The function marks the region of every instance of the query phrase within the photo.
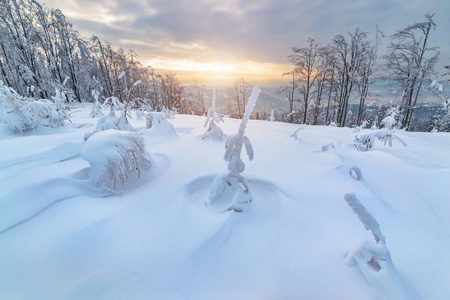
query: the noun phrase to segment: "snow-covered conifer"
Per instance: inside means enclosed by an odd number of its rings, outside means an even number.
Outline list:
[[[206,121],[205,122],[204,127],[208,127],[202,138],[202,139],[206,139],[221,140],[223,136],[223,133],[220,127],[219,127],[215,124],[218,123],[223,120],[221,116],[216,112],[215,107],[215,102],[216,98],[215,89],[213,91],[212,107],[208,110],[207,117]]]
[[[106,130],[108,131],[99,132],[88,139],[81,150],[81,157],[90,163],[90,176],[95,186],[100,186],[107,190],[119,190],[123,189],[125,183],[129,178],[131,174],[136,173],[139,178],[142,171],[149,169],[151,165],[151,157],[146,150],[142,137],[136,133],[113,130]]]
[[[242,147],[244,144],[249,159],[252,160],[254,155],[254,151],[249,139],[245,135],[245,131],[248,121],[256,103],[258,96],[261,91],[260,87],[254,87],[248,103],[245,109],[245,112],[239,128],[238,133],[228,138],[225,146],[226,150],[224,156],[225,161],[228,162],[228,174],[222,174],[216,177],[213,183],[208,200],[206,205],[221,210],[233,210],[237,212],[242,212],[249,204],[252,200],[252,196],[247,181],[240,174],[245,170],[245,165],[241,158]]]

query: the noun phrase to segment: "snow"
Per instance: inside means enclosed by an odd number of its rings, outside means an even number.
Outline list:
[[[152,157],[151,168],[128,180],[119,194],[109,195],[98,189],[89,178],[90,164],[80,156],[81,150],[92,138],[108,131],[94,133],[85,143],[82,136],[95,129],[98,119],[89,116],[92,104],[71,106],[71,122],[57,128],[42,127],[20,134],[12,134],[4,123],[0,127],[0,299],[402,299],[447,299],[450,292],[450,201],[450,133],[418,133],[399,131],[395,134],[409,146],[394,143],[391,148],[376,142],[369,151],[359,152],[353,144],[355,133],[349,128],[304,125],[299,133],[301,143],[289,136],[299,128],[294,124],[249,120],[245,133],[252,142],[254,157],[250,163],[244,155],[245,170],[241,175],[246,178],[253,200],[247,211],[240,213],[229,211],[218,213],[205,206],[215,177],[226,170],[227,163],[223,160],[224,142],[202,143],[204,117],[177,115],[169,121],[177,134],[165,135],[156,128],[147,129],[145,122],[134,117],[128,120],[137,133],[123,132],[123,134],[142,134],[145,147]],[[342,198],[352,192],[378,223],[386,239],[389,255],[376,243]],[[241,120],[225,118],[221,126],[225,135],[237,133]],[[379,268],[367,264],[367,253],[378,259]],[[370,133],[369,129],[361,129],[361,134]],[[348,259],[361,260],[352,265]]]

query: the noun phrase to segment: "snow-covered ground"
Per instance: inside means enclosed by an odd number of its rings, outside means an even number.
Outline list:
[[[228,169],[224,156],[224,141],[203,140],[205,117],[178,115],[171,120],[176,132],[145,128],[145,120],[132,119],[131,124],[141,133],[152,159],[151,169],[142,173],[140,179],[132,178],[120,194],[108,196],[89,181],[89,163],[80,157],[84,134],[94,130],[98,118],[89,118],[90,105],[81,105],[72,110],[71,122],[57,129],[43,128],[21,134],[11,134],[5,125],[0,125],[0,299],[346,299],[449,299],[450,292],[450,133],[396,133],[408,146],[394,142],[392,149],[378,141],[370,151],[359,152],[353,144],[355,133],[347,128],[302,126],[283,123],[250,120],[246,133],[253,145],[255,156],[251,162],[243,155],[246,168],[242,174],[248,181],[253,199],[248,211],[216,213],[205,206],[214,178]],[[372,266],[349,264],[347,255],[373,238],[343,198],[346,193],[353,193],[379,223],[392,259],[393,266],[382,262],[380,271]],[[240,120],[227,119],[219,125],[226,135],[236,134]],[[348,174],[353,166],[362,171],[362,180]],[[334,148],[322,152],[322,146],[334,142]],[[297,134],[300,141],[289,136],[301,127]]]

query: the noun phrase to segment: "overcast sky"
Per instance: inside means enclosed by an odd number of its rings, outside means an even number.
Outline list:
[[[398,1],[394,0],[352,1],[328,0],[231,0],[221,1],[205,0],[189,1],[177,0],[46,0],[45,5],[50,8],[60,8],[84,38],[94,34],[116,47],[135,50],[141,62],[152,66],[157,69],[171,69],[188,81],[194,76],[203,80],[212,77],[217,79],[232,78],[243,76],[255,81],[272,80],[282,80],[281,74],[290,70],[287,59],[293,46],[301,47],[305,45],[306,38],[311,37],[323,44],[328,44],[333,36],[351,31],[357,27],[370,33],[369,38],[373,39],[377,23],[386,36],[382,44],[389,45],[389,35],[413,23],[424,21],[425,13],[436,13],[435,20],[438,26],[431,34],[430,45],[439,46],[441,53],[438,71],[443,72],[442,65],[450,65],[450,0],[420,1],[416,0]]]

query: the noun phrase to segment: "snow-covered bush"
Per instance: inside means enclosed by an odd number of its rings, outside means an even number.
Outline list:
[[[125,131],[135,132],[135,130],[132,126],[128,121],[126,117],[123,113],[117,118],[115,111],[119,110],[124,108],[124,105],[120,102],[118,98],[114,97],[110,97],[105,100],[103,107],[110,107],[110,113],[104,116],[97,121],[96,129],[92,132],[89,132],[84,135],[84,140],[87,140],[95,133],[112,129],[118,130]]]
[[[251,161],[254,155],[254,151],[249,139],[245,135],[245,131],[248,121],[256,103],[258,96],[261,91],[260,87],[254,87],[245,110],[245,112],[237,134],[229,137],[225,145],[226,150],[224,156],[225,161],[228,162],[228,174],[222,174],[217,176],[214,181],[206,205],[221,211],[229,210],[233,210],[237,212],[243,212],[252,200],[252,196],[247,181],[240,174],[245,170],[245,165],[241,158],[242,145],[245,145],[247,155]]]
[[[148,170],[151,165],[151,157],[146,150],[142,137],[136,133],[113,130],[107,130],[102,132],[98,132],[87,140],[81,151],[81,157],[90,163],[90,176],[95,186],[100,186],[107,190],[119,190],[123,189],[125,183],[129,178],[131,174],[136,173],[139,179],[142,171]]]
[[[368,283],[379,292],[387,299],[406,299],[403,285],[396,271],[392,261],[390,252],[386,245],[386,239],[380,229],[380,225],[370,212],[369,212],[353,193],[349,193],[344,196],[344,199],[353,211],[358,217],[366,229],[371,231],[375,241],[366,241],[353,251],[346,257],[346,261],[349,266],[358,266]]]
[[[353,131],[354,132],[358,133],[368,125],[368,122],[367,121],[363,121],[363,123],[359,126],[355,126],[355,127]]]
[[[65,120],[69,119],[69,115],[67,113],[64,103],[65,95],[63,89],[60,90],[56,89],[55,94],[52,98],[54,102],[54,108],[51,113],[49,117],[49,125],[52,127],[58,127],[63,125]]]
[[[172,124],[165,118],[164,114],[155,112],[148,112],[146,115],[146,125],[147,129],[152,129],[152,131],[156,131],[162,134],[171,135],[176,135],[176,133]]]
[[[391,130],[395,128],[399,122],[399,116],[397,110],[397,108],[391,108],[388,114],[390,114],[382,120],[381,123],[387,129]]]
[[[99,101],[99,98],[100,92],[94,89],[94,90],[91,91],[92,96],[94,97],[95,101],[93,104],[90,115],[92,118],[99,116],[103,116],[104,115],[102,112],[102,106]]]
[[[174,108],[171,110],[165,107],[161,110],[161,114],[167,119],[174,119],[176,114],[177,114],[177,110]]]
[[[14,89],[4,86],[0,80],[0,105],[2,113],[0,121],[6,123],[11,131],[18,133],[34,129],[40,126],[48,126],[54,128],[64,125],[64,121],[68,119],[69,116],[64,106],[63,94],[58,90],[56,90],[56,94],[53,98],[54,103],[46,99],[35,100],[33,99],[25,99],[17,93]]]
[[[32,116],[27,109],[26,103],[24,100],[15,90],[4,85],[2,81],[0,81],[0,107],[1,109],[0,122],[7,124],[10,130],[15,133],[20,133],[37,128],[37,125],[34,120]]]
[[[207,127],[207,131],[203,135],[202,139],[222,140],[223,136],[223,133],[220,127],[219,127],[215,124],[223,121],[222,117],[216,112],[215,107],[215,88],[213,91],[212,107],[208,110],[207,117],[206,121],[205,122],[204,127]]]
[[[365,151],[366,151],[373,147],[374,144],[376,139],[380,140],[380,141],[384,142],[384,145],[389,144],[390,147],[392,147],[392,140],[398,140],[403,146],[407,146],[406,143],[397,136],[392,133],[392,131],[388,130],[378,130],[380,131],[375,131],[368,133],[357,135],[354,141],[355,142],[355,146],[358,150]]]

